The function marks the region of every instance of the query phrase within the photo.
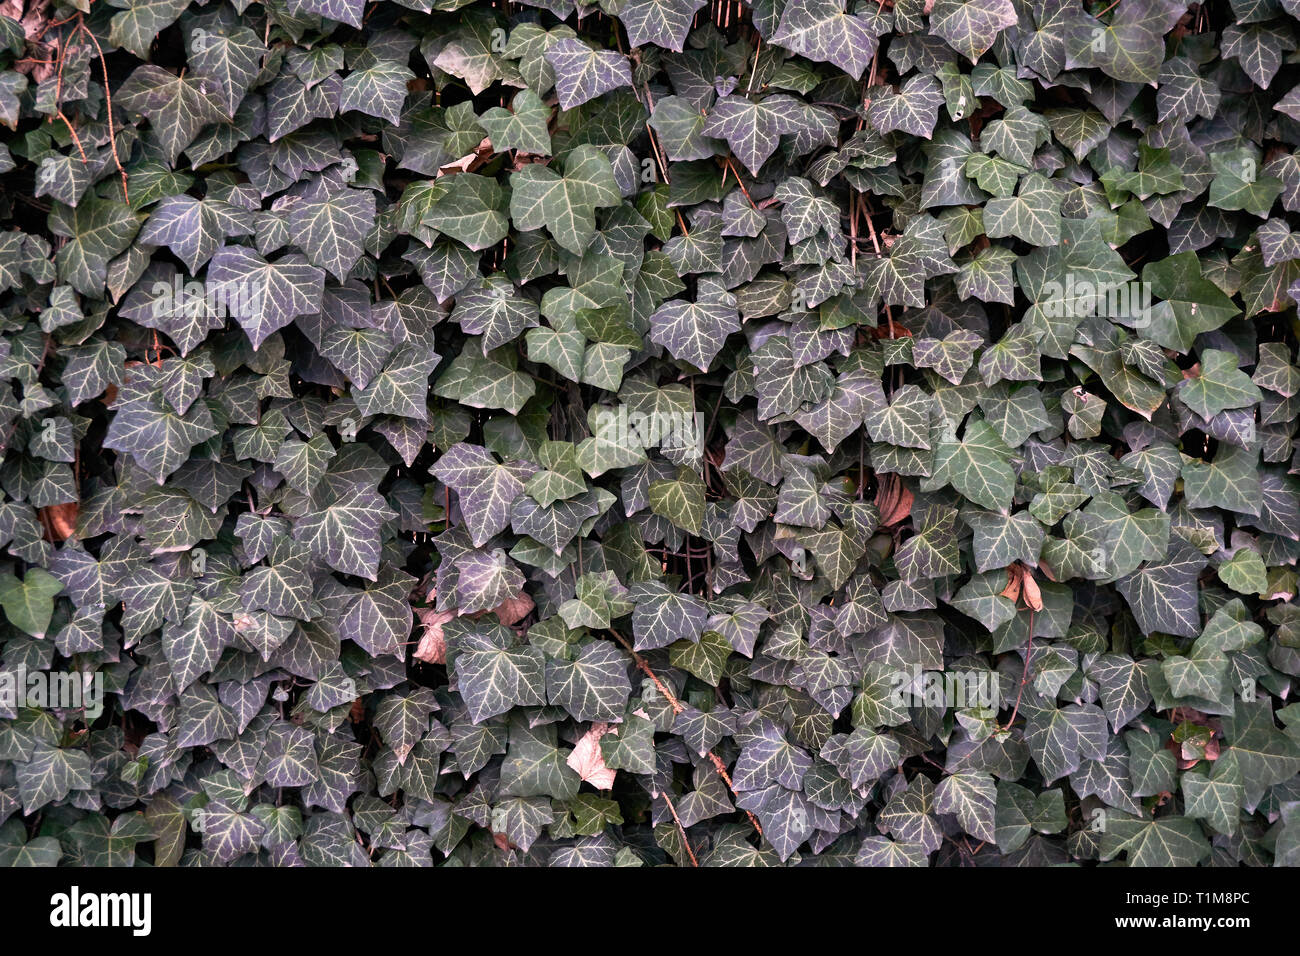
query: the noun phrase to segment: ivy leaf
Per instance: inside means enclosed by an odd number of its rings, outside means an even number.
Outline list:
[[[828,451],[833,451],[865,421],[884,406],[884,394],[878,382],[864,372],[860,374],[850,372],[836,379],[834,388],[822,403],[797,415],[795,420],[811,434],[815,436]]]
[[[552,704],[563,708],[575,719],[581,721],[612,721],[622,717],[632,687],[627,677],[628,663],[624,654],[608,642],[594,641],[584,646],[573,661],[546,661],[547,698]]]
[[[595,147],[583,145],[571,151],[565,161],[563,175],[538,164],[530,164],[512,175],[511,217],[519,229],[530,230],[545,227],[562,247],[578,256],[586,249],[595,234],[595,209],[619,204],[621,197],[608,159]]]
[[[611,7],[610,12],[616,15],[627,31],[629,43],[635,48],[649,44],[672,51],[681,52],[695,13],[706,5],[707,0],[623,0]]]
[[[184,464],[195,446],[217,434],[218,430],[206,403],[196,402],[183,414],[178,414],[172,405],[164,400],[159,391],[125,391],[120,394],[116,412],[104,440],[104,447],[130,454],[143,469],[160,483]]]
[[[1217,760],[1209,773],[1193,772],[1184,774],[1181,779],[1185,800],[1185,812],[1189,818],[1206,820],[1218,831],[1229,834],[1237,832],[1240,809],[1245,797],[1240,771],[1234,758]]]
[[[21,580],[11,575],[0,578],[0,605],[11,625],[39,639],[44,637],[54,613],[54,598],[63,591],[63,583],[57,578],[41,568],[30,568]]]
[[[1010,451],[986,422],[977,419],[968,423],[963,438],[959,441],[941,443],[936,449],[934,471],[931,481],[937,485],[948,483],[968,499],[989,510],[1004,513],[1009,511],[1016,481],[1015,474],[1009,463]]]
[[[1266,570],[1262,558],[1254,551],[1243,548],[1229,560],[1219,565],[1216,570],[1222,582],[1236,592],[1244,594],[1254,594],[1263,593],[1267,586]]]
[[[739,316],[735,305],[720,301],[699,301],[692,303],[680,299],[663,304],[650,318],[650,339],[666,347],[674,357],[706,372],[723,346],[728,335],[740,329]]]
[[[486,633],[475,631],[465,637],[466,646],[456,655],[454,671],[471,718],[476,724],[518,706],[538,706],[546,704],[545,658],[540,650],[525,646],[509,647],[497,632]]]
[[[92,789],[92,762],[87,753],[81,750],[57,748],[41,740],[34,748],[29,758],[15,766],[18,788],[25,814],[30,814],[49,804],[65,799],[73,791],[87,791]]]
[[[707,139],[703,132],[705,123],[711,119],[687,99],[677,96],[667,96],[657,100],[649,124],[657,134],[661,146],[671,161],[683,161],[709,159],[722,148]]]
[[[499,277],[484,279],[477,287],[472,287],[458,296],[451,318],[460,324],[464,332],[483,336],[484,348],[490,350],[516,339],[524,329],[539,325],[537,307],[531,300],[516,294],[512,284]]]
[[[669,646],[679,640],[697,640],[707,624],[708,613],[706,606],[693,596],[671,591],[658,582],[643,582],[632,585],[629,596],[635,605],[633,615],[634,646],[637,651]]]
[[[300,520],[294,527],[294,539],[307,546],[331,567],[339,571],[376,581],[380,555],[381,531],[384,522],[396,516],[382,496],[372,489],[357,484],[341,495],[327,507]]]
[[[309,264],[301,255],[290,254],[271,262],[246,246],[224,246],[213,255],[208,268],[208,281],[215,294],[227,304],[235,318],[247,333],[255,349],[260,348],[270,335],[292,322],[296,316],[320,310],[325,273]]]
[[[990,200],[985,204],[984,217],[986,232],[989,238],[1016,237],[1037,246],[1053,246],[1060,242],[1060,209],[1061,195],[1041,174],[1031,173],[1021,180],[1016,197]]]
[[[755,728],[746,732],[742,750],[733,774],[735,789],[739,791],[757,790],[774,781],[791,790],[799,790],[805,775],[812,764],[811,758],[800,748],[790,743],[782,732],[771,720],[760,719]]]
[[[200,825],[205,850],[221,863],[230,863],[257,847],[260,838],[266,826],[252,814],[241,812],[224,800],[214,800],[196,813],[201,821]]]
[[[938,0],[930,12],[930,27],[932,32],[942,37],[951,46],[974,64],[992,45],[1000,31],[1016,25],[1018,17],[1010,0]]]
[[[122,385],[122,373],[125,361],[125,350],[120,344],[96,338],[84,345],[68,350],[65,374],[69,381],[69,399],[74,406],[104,393],[108,385]]]
[[[983,338],[971,330],[957,329],[942,338],[920,338],[915,341],[913,347],[913,361],[918,368],[930,368],[954,385],[960,384],[973,359],[975,349],[983,344]]]
[[[736,95],[724,97],[717,102],[710,111],[701,130],[705,136],[726,140],[734,153],[751,173],[757,176],[762,165],[776,150],[781,135],[793,133],[805,127],[803,104],[793,97],[779,94],[758,100]]]
[[[1108,817],[1102,838],[1101,860],[1112,860],[1123,852],[1128,866],[1194,866],[1210,854],[1210,845],[1195,820],[1179,816],[1170,816],[1148,820],[1118,814]]]
[[[1104,24],[1085,15],[1077,17],[1068,28],[1068,54],[1065,66],[1072,69],[1076,67],[1096,67],[1117,80],[1134,83],[1153,83],[1158,79],[1160,68],[1164,60],[1164,36],[1187,10],[1180,0],[1154,0],[1150,3],[1121,5],[1108,23]]]
[[[402,645],[411,632],[412,611],[408,599],[414,579],[395,570],[390,565],[382,565],[375,586],[366,588],[350,603],[339,626],[340,635],[353,641],[375,657],[400,653]]]
[[[1049,125],[1041,116],[1022,106],[1013,106],[1000,118],[989,124],[981,137],[981,146],[987,150],[992,150],[1010,162],[1022,167],[1032,166],[1034,151],[1050,138]],[[971,163],[979,154],[972,154],[967,163],[969,169]],[[1011,189],[1006,189],[996,195],[1009,195]]]
[[[1246,210],[1261,218],[1267,217],[1276,199],[1286,186],[1283,182],[1267,173],[1257,173],[1259,158],[1255,150],[1245,147],[1229,151],[1212,153],[1211,162],[1215,174],[1210,186],[1207,202],[1209,206],[1227,210]]]
[[[680,668],[711,684],[716,683],[721,677],[732,648],[723,636],[714,631],[705,630],[698,641],[684,640],[671,646],[669,658],[673,666]]]
[[[955,813],[963,829],[971,835],[985,841],[996,842],[994,831],[994,820],[997,789],[991,776],[983,773],[962,772],[946,776],[936,787],[934,797],[934,808],[937,813]]]
[[[1017,561],[1031,567],[1037,564],[1045,534],[1045,527],[1030,512],[1021,511],[1006,515],[984,512],[972,512],[962,517],[973,530],[973,547],[976,558],[976,569],[981,572],[1006,567]]]
[[[877,291],[887,304],[924,306],[923,291],[926,279],[959,270],[947,254],[941,227],[936,219],[926,216],[916,216],[908,224],[903,235],[894,244],[889,255],[867,260],[867,288]]]
[[[789,0],[782,10],[778,29],[771,35],[771,41],[811,60],[833,64],[855,79],[860,79],[876,52],[878,35],[873,22],[864,17],[846,14],[843,0]]]
[[[39,837],[28,841],[26,832],[19,821],[10,820],[0,832],[0,865],[15,867],[56,866],[63,855],[63,850],[58,840],[52,837]]]
[[[456,400],[465,405],[477,408],[501,408],[516,416],[537,390],[534,379],[492,356],[476,353],[481,343],[467,345],[436,381],[434,392],[441,397]],[[429,369],[424,369],[426,377]]]
[[[433,67],[465,81],[473,95],[479,95],[496,81],[505,78],[508,74],[503,59],[505,36],[494,14],[471,11],[461,16],[460,29],[456,30],[442,43],[426,45],[423,51]]]
[[[499,243],[508,233],[504,194],[495,180],[469,173],[463,173],[435,184],[436,197],[423,213],[421,223],[430,226],[462,243],[472,251],[480,251]]]
[[[563,38],[548,44],[544,56],[555,72],[555,83],[561,109],[571,110],[606,92],[633,84],[626,57],[616,52],[594,50],[583,41],[572,38]]]
[[[917,533],[906,541],[900,549],[896,561],[904,580],[921,580],[959,573],[960,566],[956,535],[956,522],[957,514],[954,509],[935,504],[928,507],[916,516]]]
[[[933,815],[934,784],[926,777],[918,774],[905,788],[900,787],[886,805],[878,818],[880,827],[901,843],[918,845],[926,855],[937,849],[942,841],[938,824]]]
[[[509,524],[511,506],[524,490],[524,481],[532,475],[535,469],[521,463],[511,464],[498,463],[488,450],[479,446],[459,442],[446,452],[434,466],[433,473],[447,485],[457,491],[462,509],[475,547],[480,547]]]
[[[1001,593],[1006,587],[1006,573],[993,572],[974,577],[955,594],[951,602],[952,606],[978,621],[991,633],[1016,616],[1016,604]]]
[[[1186,252],[1143,266],[1143,280],[1150,283],[1153,295],[1162,300],[1151,307],[1149,325],[1141,331],[1143,336],[1163,346],[1184,352],[1189,350],[1197,334],[1219,328],[1240,311],[1220,289],[1203,276],[1199,258],[1192,252]]]
[[[1113,730],[1117,732],[1144,710],[1151,700],[1144,668],[1128,656],[1117,654],[1101,655],[1089,670],[1089,675],[1099,682],[1104,711]]]
[[[222,244],[226,236],[249,232],[252,228],[251,217],[238,208],[220,200],[199,200],[186,195],[167,197],[155,208],[139,234],[139,240],[144,243],[167,247],[185,264],[191,273],[196,273]]]
[[[873,98],[866,114],[873,127],[882,134],[899,130],[927,139],[931,137],[938,118],[938,109],[945,101],[939,84],[932,76],[918,74],[905,81],[897,93],[882,92]]]
[[[230,118],[224,105],[222,88],[216,81],[200,75],[178,76],[154,65],[146,64],[138,67],[116,92],[115,101],[121,108],[143,114],[150,119],[152,136],[159,143],[165,161],[172,164],[205,125]]]
[[[286,721],[279,721],[270,728],[263,751],[258,764],[257,773],[267,784],[277,787],[304,786],[314,781],[319,773],[314,745],[315,739],[311,731],[304,727],[296,726]]]
[[[311,566],[310,550],[296,546],[287,535],[273,541],[269,554],[269,563],[255,568],[246,575],[241,583],[240,594],[244,607],[249,610],[263,609],[275,615],[306,620],[312,587],[308,572]]]
[[[394,127],[400,124],[402,107],[407,95],[407,85],[415,76],[404,63],[386,59],[375,58],[372,62],[357,65],[343,80],[339,96],[339,112],[354,110],[384,119]]]
[[[123,203],[86,197],[73,209],[55,201],[49,217],[50,230],[68,240],[58,252],[55,259],[60,279],[69,283],[81,294],[98,297],[104,292],[109,262],[128,247],[140,226],[140,217]]]
[[[648,502],[654,512],[666,518],[679,528],[697,535],[704,519],[705,501],[705,488],[698,474],[688,468],[679,468],[674,478],[651,482],[648,491]]]
[[[1157,93],[1158,118],[1162,121],[1171,116],[1188,122],[1197,116],[1212,117],[1217,113],[1221,93],[1213,82],[1200,76],[1195,64],[1189,58],[1180,56],[1169,59],[1162,65]]]
[[[552,112],[537,94],[530,90],[522,90],[513,98],[510,110],[494,106],[477,119],[491,139],[494,148],[498,151],[510,149],[542,155],[551,155],[551,140],[547,125]]]
[[[851,734],[833,734],[822,747],[820,756],[834,764],[841,774],[856,788],[870,785],[897,763],[901,750],[897,741],[888,735],[874,732],[859,726]]]
[[[1049,783],[1078,769],[1083,759],[1100,760],[1105,754],[1107,735],[1105,716],[1098,706],[1090,704],[1071,704],[1059,709],[1054,703],[1040,699],[1026,701],[1025,741],[1045,780]]]
[[[466,614],[500,607],[519,593],[524,583],[523,576],[500,548],[489,552],[471,551],[459,556],[454,562],[456,571],[456,599],[458,610]]]
[[[189,61],[195,72],[214,81],[220,89],[218,100],[225,116],[234,117],[247,92],[259,75],[266,48],[256,34],[248,26],[233,27],[197,28],[190,32],[188,39],[191,51]],[[157,29],[148,34],[150,41],[159,34]],[[169,0],[160,0],[165,6]]]
[[[1226,409],[1249,407],[1262,401],[1262,393],[1246,375],[1238,370],[1236,357],[1231,353],[1215,349],[1207,349],[1202,353],[1199,374],[1178,384],[1177,391],[1180,399],[1207,422]]]
[[[296,242],[304,251],[312,264],[327,270],[341,281],[346,279],[363,253],[363,240],[373,226],[375,217],[375,202],[373,194],[368,190],[344,189],[318,199],[302,199],[289,208],[289,226]]]
[[[236,633],[233,623],[222,615],[211,603],[195,594],[183,620],[167,624],[163,632],[163,649],[171,669],[173,683],[178,691],[183,691],[203,674],[215,666],[225,648],[234,642]]]
[[[109,42],[127,48],[141,60],[149,59],[149,50],[154,38],[174,22],[189,5],[182,0],[118,0],[110,5],[125,11],[113,15],[110,23]]]
[[[1259,88],[1267,89],[1281,66],[1284,53],[1295,50],[1296,46],[1293,32],[1286,23],[1230,24],[1223,32],[1223,57],[1237,59],[1245,72]]]
[[[958,291],[963,299],[974,297],[986,302],[1001,302],[1009,305],[1014,303],[1014,284],[1012,272],[1016,257],[1011,251],[1000,246],[990,246],[970,260],[963,263],[956,279]]]
[[[1207,563],[1203,555],[1184,543],[1173,541],[1168,555],[1161,560],[1147,563],[1140,569],[1118,581],[1117,588],[1125,598],[1143,630],[1147,632],[1157,631],[1178,636],[1197,637],[1201,631],[1196,585],[1197,576]]]
[[[873,867],[895,867],[910,866],[923,867],[928,864],[930,852],[924,845],[899,841],[883,836],[874,836],[865,838],[854,861],[857,865]]]
[[[354,394],[357,408],[364,415],[384,414],[401,416],[423,421],[427,414],[426,398],[429,376],[438,363],[439,356],[427,349],[413,343],[401,346],[391,355],[381,371],[363,388]]]
[[[357,28],[361,27],[365,5],[364,0],[290,0],[293,9],[321,15]]]
[[[1300,771],[1300,747],[1293,738],[1276,728],[1270,701],[1259,699],[1253,702],[1242,700],[1236,700],[1233,714],[1225,720],[1224,736],[1232,745],[1228,753],[1235,756],[1241,770],[1242,782],[1246,789],[1246,806],[1254,805],[1262,796],[1266,788],[1290,778]]]

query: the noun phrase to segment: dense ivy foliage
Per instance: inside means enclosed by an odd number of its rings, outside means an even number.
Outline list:
[[[0,704],[0,864],[924,865],[1098,862],[1167,865],[1300,863],[1300,671],[1297,305],[1300,273],[1300,0],[761,0],[750,6],[723,0],[383,0],[0,0],[0,490],[0,652],[11,692]]]

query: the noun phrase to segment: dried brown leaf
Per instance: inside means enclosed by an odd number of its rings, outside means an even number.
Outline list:
[[[1043,605],[1041,591],[1033,576],[1033,572],[1021,565],[1017,565],[1022,568],[1021,583],[1021,596],[1027,606],[1035,611],[1042,611]]]
[[[914,501],[914,495],[903,482],[901,476],[894,473],[887,473],[880,476],[880,482],[875,501],[880,512],[880,523],[882,527],[892,527],[910,516]]]
[[[417,647],[413,654],[413,658],[432,664],[446,664],[446,642],[443,632],[443,625],[456,617],[456,611],[439,611],[433,608],[418,608],[416,613],[424,629]]]
[[[79,513],[79,502],[74,501],[44,507],[40,509],[43,523],[47,531],[48,540],[58,543],[75,536],[77,518]]]
[[[603,723],[594,723],[579,741],[566,762],[583,780],[602,790],[612,789],[616,771],[607,767],[604,761],[599,744],[600,738],[610,732],[617,732],[611,725]]]
[[[493,610],[502,624],[508,627],[517,623],[526,617],[534,610],[535,604],[531,597],[525,592],[521,590],[518,595],[508,599]]]

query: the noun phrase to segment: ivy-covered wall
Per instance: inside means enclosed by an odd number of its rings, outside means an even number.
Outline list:
[[[0,0],[0,666],[0,864],[937,865],[1116,861],[1137,866],[1300,863],[1300,662],[1297,303],[1300,292],[1300,0],[718,0],[382,0]]]

